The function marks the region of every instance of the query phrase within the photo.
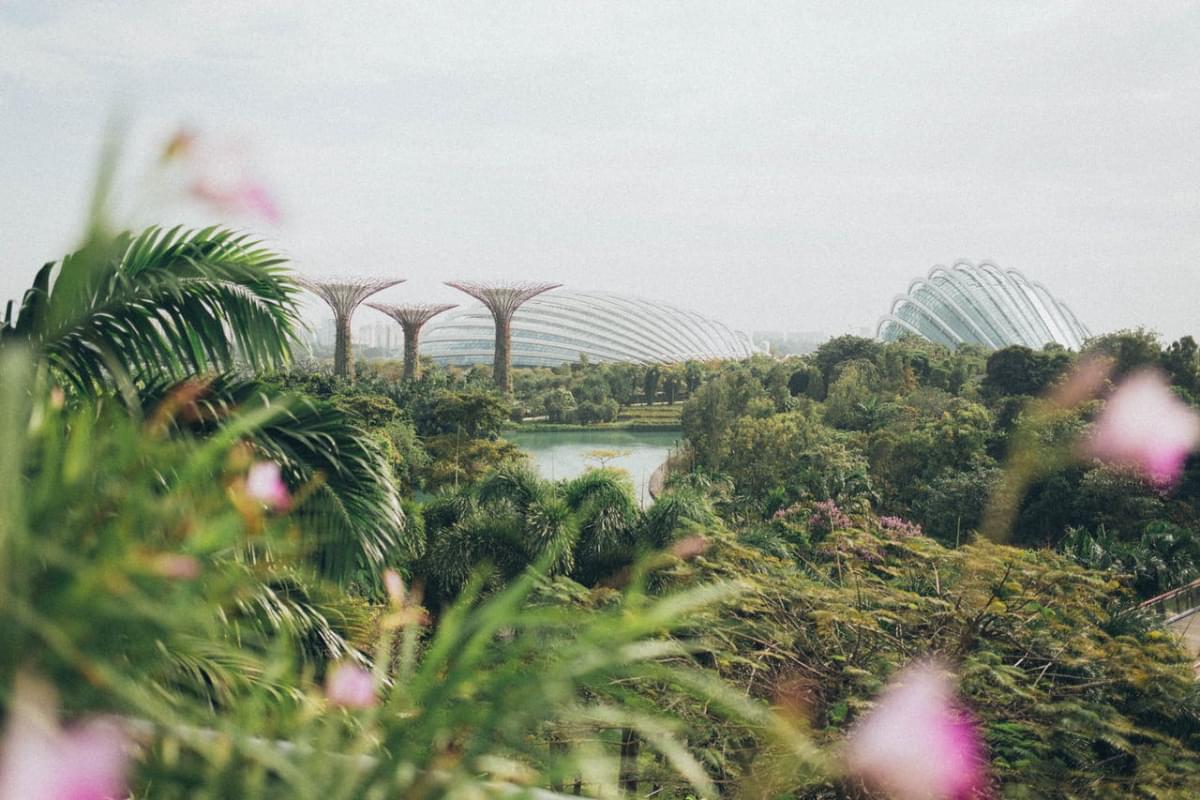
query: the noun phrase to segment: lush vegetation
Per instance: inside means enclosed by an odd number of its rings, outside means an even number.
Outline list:
[[[1174,463],[1194,446],[1200,357],[1190,337],[1164,346],[1143,330],[1096,338],[1081,356],[1058,349],[982,351],[838,337],[805,357],[667,366],[581,364],[517,372],[513,397],[496,395],[482,370],[430,370],[418,381],[402,381],[394,365],[373,365],[353,384],[292,363],[297,289],[281,258],[252,240],[220,229],[114,234],[97,218],[78,252],[40,271],[19,309],[9,309],[0,340],[0,699],[7,722],[0,762],[0,797],[239,797],[483,797],[535,792],[688,797],[1193,797],[1200,774],[1200,702],[1192,659],[1138,600],[1197,578],[1198,465]],[[675,420],[688,440],[657,503],[639,508],[627,477],[604,467],[560,482],[538,478],[502,433],[514,417],[543,416],[558,424],[605,424],[626,415]],[[1141,380],[1181,439],[1151,473],[1097,445],[1122,392],[1152,366],[1171,386]],[[935,689],[912,714],[913,668]],[[916,793],[901,788],[905,761],[924,764]],[[903,732],[880,721],[899,702]]]
[[[831,499],[849,508],[866,507],[919,524],[926,534],[949,546],[969,542],[983,523],[988,501],[1013,469],[1031,459],[1053,467],[1031,473],[1006,534],[1023,546],[1056,548],[1095,568],[1112,568],[1132,577],[1139,593],[1147,597],[1199,577],[1196,558],[1200,531],[1200,470],[1193,460],[1174,489],[1166,492],[1124,466],[1061,457],[1075,443],[1103,404],[1092,399],[1049,414],[1040,398],[1065,381],[1081,358],[1100,355],[1114,359],[1110,383],[1143,367],[1163,369],[1178,396],[1194,404],[1200,364],[1195,343],[1189,336],[1165,347],[1144,330],[1097,337],[1082,356],[1051,347],[1040,352],[1013,346],[990,354],[965,347],[952,351],[915,339],[886,345],[853,337],[834,338],[808,357],[779,361],[760,359],[725,367],[702,385],[683,408],[682,422],[698,469],[731,485],[725,513],[746,525],[757,526],[782,509]]]

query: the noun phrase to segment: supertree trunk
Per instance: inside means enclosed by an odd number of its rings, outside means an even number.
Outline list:
[[[496,386],[506,393],[512,393],[512,382],[510,369],[511,359],[511,347],[512,335],[511,318],[496,319],[493,370],[493,377]]]
[[[353,359],[350,317],[346,316],[335,318],[335,329],[336,333],[334,359],[334,374],[352,381],[355,377],[355,371]]]
[[[453,304],[395,305],[368,303],[369,307],[387,315],[401,325],[404,335],[404,366],[403,375],[405,380],[414,380],[420,376],[419,351],[419,339],[421,330],[425,323],[438,314],[455,307]]]
[[[496,386],[504,393],[512,393],[511,368],[511,321],[518,308],[531,298],[560,285],[551,283],[494,283],[446,282],[449,286],[456,288],[476,298],[488,308],[495,322],[495,333],[493,377]]]
[[[404,325],[404,361],[403,376],[405,380],[415,380],[420,377],[419,350],[418,346],[420,326]]]
[[[402,283],[403,279],[357,278],[335,278],[321,280],[299,277],[298,282],[310,291],[322,298],[332,309],[335,321],[334,374],[349,380],[354,380],[354,369],[351,334],[351,322],[354,311],[366,298],[386,288]]]

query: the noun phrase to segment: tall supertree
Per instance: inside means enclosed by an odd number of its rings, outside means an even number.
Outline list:
[[[445,284],[468,294],[482,302],[490,311],[495,321],[495,339],[493,376],[496,384],[503,392],[511,392],[512,386],[510,371],[511,361],[511,319],[517,309],[531,298],[562,285],[553,283],[462,282],[446,282]]]
[[[401,325],[404,336],[404,379],[409,380],[418,378],[420,373],[419,358],[419,336],[422,327],[433,317],[456,306],[455,304],[426,304],[398,305],[367,303],[367,306],[387,315]]]
[[[324,300],[333,310],[335,326],[334,374],[353,380],[354,376],[350,323],[355,310],[366,298],[380,291],[403,282],[405,280],[367,277],[345,277],[340,276],[321,279],[297,278],[298,283]]]

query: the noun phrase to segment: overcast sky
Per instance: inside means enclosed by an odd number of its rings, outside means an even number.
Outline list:
[[[381,300],[459,299],[439,282],[456,277],[553,278],[580,289],[608,289],[673,301],[745,329],[847,331],[873,325],[916,274],[963,257],[1018,268],[1066,301],[1094,332],[1144,324],[1171,338],[1200,328],[1200,4],[1192,2],[984,2],[574,3],[238,2],[234,0],[0,0],[0,299],[19,294],[40,264],[61,254],[77,236],[106,121],[121,107],[132,121],[128,162],[152,159],[151,145],[182,125],[238,145],[275,194],[285,216],[277,226],[236,219],[274,241],[305,273],[372,272],[409,278]],[[201,211],[171,209],[164,220],[204,221]]]

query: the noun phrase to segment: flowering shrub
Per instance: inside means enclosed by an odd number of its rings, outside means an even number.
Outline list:
[[[908,521],[896,516],[881,516],[877,519],[881,529],[887,534],[902,538],[925,535],[921,526],[922,525]]]
[[[824,535],[833,531],[851,527],[852,523],[849,516],[845,514],[833,500],[825,500],[815,504],[814,509],[809,519],[808,524],[811,532],[818,535]]]

